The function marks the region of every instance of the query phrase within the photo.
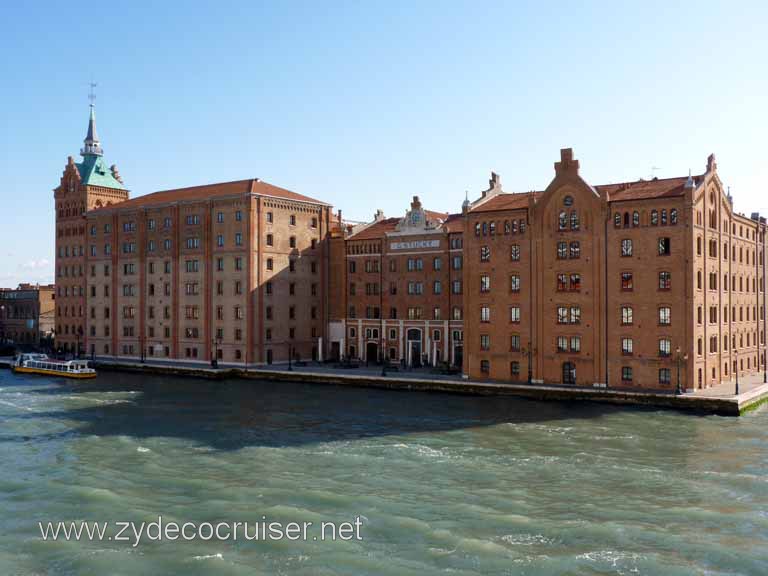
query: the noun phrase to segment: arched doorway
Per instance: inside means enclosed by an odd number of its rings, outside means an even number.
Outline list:
[[[422,352],[422,333],[420,329],[412,328],[406,332],[408,358],[409,365],[415,367],[420,367],[422,364],[421,360]]]

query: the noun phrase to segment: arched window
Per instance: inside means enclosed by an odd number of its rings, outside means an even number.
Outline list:
[[[574,362],[564,362],[562,366],[562,380],[564,384],[576,384],[576,368]]]
[[[633,227],[635,227],[639,226],[640,222],[640,215],[638,211],[634,211],[632,219],[633,218],[632,222]]]
[[[671,209],[670,214],[670,223],[675,226],[678,222],[678,213],[677,209]]]
[[[621,227],[621,213],[617,212],[614,215],[614,224],[617,228]]]
[[[564,210],[559,213],[559,217],[558,226],[559,230],[565,230],[567,227],[568,220],[567,219],[567,214]]]
[[[580,222],[579,220],[578,213],[576,210],[572,210],[570,216],[570,226],[572,230],[578,230],[580,226]]]
[[[651,225],[655,226],[658,225],[658,211],[654,208],[651,212]]]

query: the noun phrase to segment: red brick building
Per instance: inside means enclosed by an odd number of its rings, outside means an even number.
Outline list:
[[[227,363],[268,363],[288,360],[289,352],[294,359],[319,358],[327,327],[330,206],[318,200],[254,179],[157,192],[129,200],[115,169],[104,170],[92,112],[81,165],[70,160],[56,194],[57,206],[57,343],[66,350],[80,349],[93,356],[166,359],[208,363],[215,358]]]
[[[570,149],[564,149],[555,167],[555,177],[543,192],[505,193],[495,175],[488,190],[465,210],[465,373],[472,378],[598,386],[676,389],[679,368],[681,388],[703,388],[732,378],[737,369],[742,376],[765,370],[765,219],[755,215],[750,219],[735,213],[719,178],[713,156],[702,175],[594,186],[584,181]]]
[[[357,359],[370,363],[386,358],[388,362],[411,366],[448,364],[461,367],[463,352],[463,221],[462,215],[432,212],[423,208],[418,197],[414,197],[409,209],[401,218],[386,218],[379,212],[373,222],[351,228],[345,235],[340,232],[331,240],[334,305],[330,326],[331,356]]]

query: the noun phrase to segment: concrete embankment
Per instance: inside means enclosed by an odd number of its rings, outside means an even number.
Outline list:
[[[264,380],[381,388],[395,390],[435,392],[470,395],[516,396],[535,400],[569,402],[579,401],[609,403],[619,405],[652,407],[726,416],[737,416],[768,402],[768,385],[759,386],[737,396],[731,395],[721,396],[689,394],[677,395],[662,392],[580,388],[559,386],[516,384],[405,376],[394,374],[379,376],[368,374],[350,374],[346,371],[316,371],[296,369],[292,371],[285,370],[257,368],[250,369],[236,368],[213,369],[200,367],[98,361],[97,365],[98,371],[114,371],[157,374],[212,379],[243,378]],[[0,366],[9,364],[9,359],[0,359]]]
[[[345,371],[303,371],[299,368],[292,370],[227,368],[216,370],[205,368],[128,364],[111,364],[99,363],[99,369],[164,374],[214,379],[237,378],[381,388],[395,390],[436,392],[471,395],[515,396],[542,401],[559,401],[564,402],[581,401],[662,408],[707,414],[736,416],[768,401],[768,386],[759,387],[738,396],[702,396],[694,394],[677,395],[650,391],[632,391],[580,388],[543,385],[525,385],[457,380],[405,377],[394,374],[379,376],[367,374],[350,374]]]

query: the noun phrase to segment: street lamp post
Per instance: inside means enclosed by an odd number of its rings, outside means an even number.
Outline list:
[[[527,355],[527,372],[528,374],[527,379],[528,385],[532,385],[532,378],[533,374],[532,365],[532,357],[533,353],[532,346],[530,341],[528,341],[527,347],[524,351]]]
[[[681,351],[680,347],[676,347],[677,371],[677,375],[676,394],[678,395],[682,394],[681,379]]]
[[[736,371],[735,369],[736,374],[735,385],[735,395],[738,396],[739,394],[739,371],[738,354],[738,350],[734,350],[734,354],[736,359]]]

